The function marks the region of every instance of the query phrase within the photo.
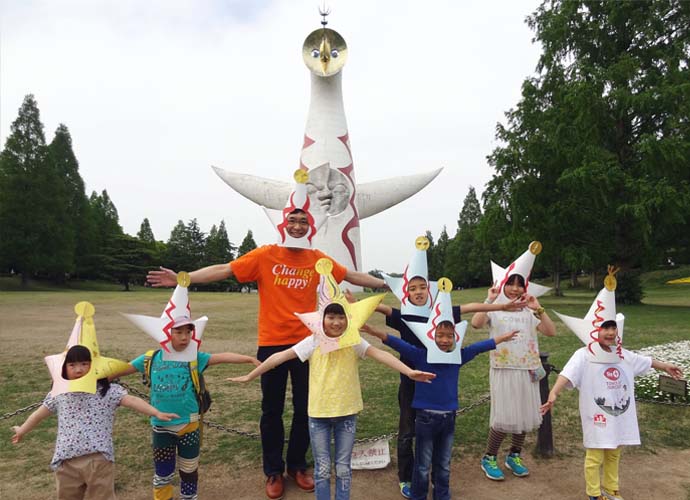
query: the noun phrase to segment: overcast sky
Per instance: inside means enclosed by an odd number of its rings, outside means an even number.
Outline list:
[[[0,138],[3,146],[25,94],[34,93],[49,142],[60,122],[68,126],[88,193],[106,189],[116,205],[124,231],[135,235],[144,217],[149,218],[156,238],[165,241],[176,221],[197,218],[205,233],[224,218],[232,243],[239,244],[249,228],[259,244],[274,243],[276,233],[261,209],[226,186],[209,166],[288,181],[298,164],[309,101],[309,73],[301,59],[303,38],[320,26],[316,0],[13,0],[0,0]],[[348,43],[349,57],[343,72],[343,93],[357,180],[363,182],[445,168],[438,178],[414,197],[361,223],[363,270],[401,271],[414,249],[414,238],[430,229],[436,238],[445,224],[453,237],[461,205],[471,184],[480,194],[493,173],[485,158],[495,146],[495,126],[519,100],[521,82],[534,71],[540,51],[523,19],[537,8],[538,0],[457,1],[342,0],[330,2],[329,27],[339,32]]]

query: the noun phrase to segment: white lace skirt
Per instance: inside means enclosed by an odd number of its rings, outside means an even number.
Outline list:
[[[541,404],[539,389],[539,384],[531,381],[528,370],[490,368],[490,393],[491,397],[490,426],[495,430],[511,434],[516,433],[529,432],[541,426],[542,418],[538,410]]]

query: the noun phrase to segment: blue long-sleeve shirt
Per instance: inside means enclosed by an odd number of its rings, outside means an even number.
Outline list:
[[[427,363],[427,349],[413,346],[403,340],[389,334],[384,343],[398,352],[406,358],[411,360],[417,370],[435,373],[437,377],[430,383],[415,382],[415,392],[412,407],[416,409],[443,411],[454,411],[459,408],[458,399],[458,387],[459,369],[479,354],[497,348],[494,339],[483,340],[461,348],[461,354],[462,364]]]

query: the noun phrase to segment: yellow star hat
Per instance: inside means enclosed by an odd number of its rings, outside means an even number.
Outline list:
[[[386,294],[379,294],[351,304],[346,299],[338,284],[331,274],[333,264],[329,259],[323,258],[317,261],[315,268],[320,275],[320,282],[318,288],[318,310],[310,313],[295,313],[299,318],[316,337],[322,354],[359,344],[361,340],[359,330],[373,313]],[[323,330],[323,319],[325,307],[333,303],[339,303],[343,308],[347,318],[347,328],[338,338],[327,337]]]
[[[84,392],[94,394],[97,388],[97,380],[104,378],[128,368],[128,363],[115,359],[101,356],[97,340],[94,320],[95,308],[91,303],[83,301],[76,304],[74,309],[77,316],[73,329],[66,346],[62,353],[44,357],[53,381],[53,385],[49,395],[55,396],[67,392]],[[82,345],[90,351],[91,357],[91,367],[87,374],[75,380],[68,380],[62,377],[62,371],[67,351],[75,345]]]

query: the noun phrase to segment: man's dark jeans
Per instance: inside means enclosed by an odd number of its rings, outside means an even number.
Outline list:
[[[284,473],[286,463],[289,470],[306,469],[306,453],[309,446],[309,436],[307,410],[308,402],[309,364],[296,358],[284,363],[261,376],[262,402],[262,414],[260,422],[264,472],[267,476]],[[293,406],[293,415],[285,462],[283,458],[283,448],[285,437],[285,432],[282,418],[284,409],[288,375],[291,381]],[[259,346],[256,359],[263,362],[273,354],[291,348],[293,344],[278,346]]]

